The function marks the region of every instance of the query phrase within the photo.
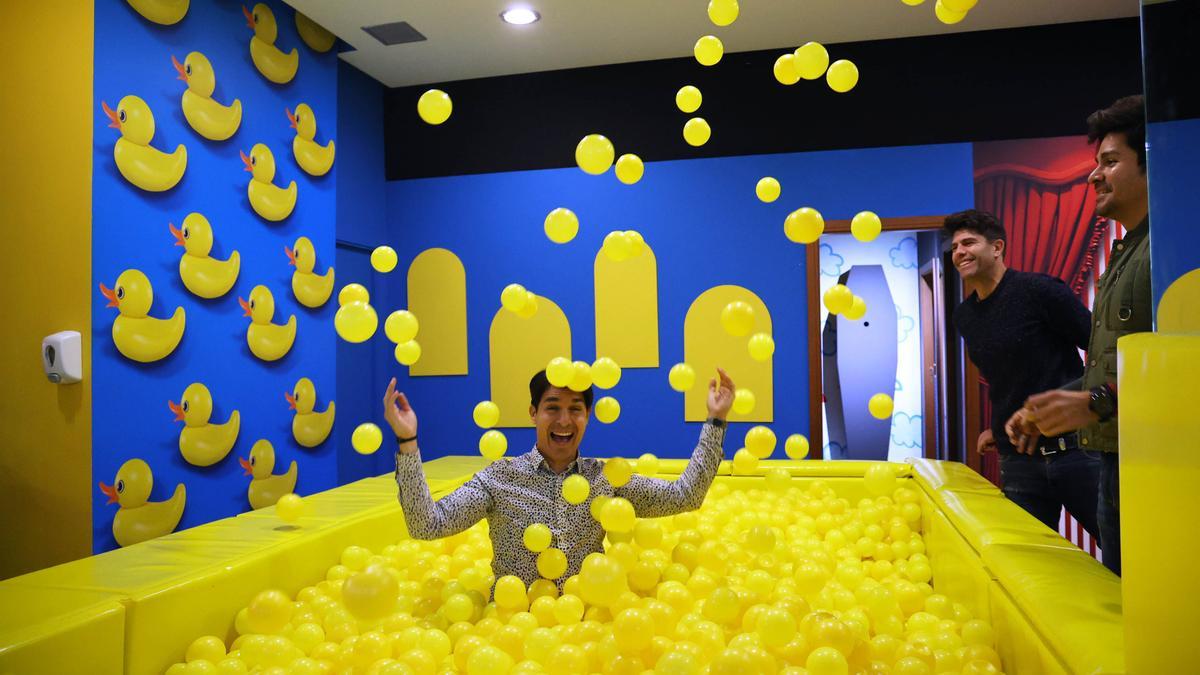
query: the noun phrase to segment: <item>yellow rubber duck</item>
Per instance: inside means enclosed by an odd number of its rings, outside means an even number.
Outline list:
[[[186,14],[189,8],[189,0],[127,0],[129,5],[139,14],[148,20],[161,25],[172,25],[179,22]]]
[[[159,192],[169,190],[181,180],[187,165],[187,150],[181,143],[173,153],[168,154],[149,145],[155,133],[155,123],[153,114],[148,105],[138,96],[128,95],[121,99],[115,112],[102,101],[102,108],[111,121],[109,126],[120,130],[121,134],[114,147],[114,158],[119,171],[127,181],[146,191]]]
[[[273,154],[266,145],[260,143],[253,146],[249,156],[242,152],[241,157],[245,165],[245,170],[252,173],[252,177],[248,184],[248,197],[253,210],[262,217],[270,221],[280,221],[287,217],[294,209],[297,197],[297,187],[295,181],[291,181],[287,188],[280,188],[272,183],[275,176],[276,166]]]
[[[334,270],[331,266],[324,275],[318,275],[313,272],[316,260],[315,248],[308,238],[303,236],[298,238],[292,248],[285,248],[290,264],[297,268],[292,277],[292,289],[297,300],[306,307],[315,308],[324,304],[330,297],[334,285],[335,275]]]
[[[308,104],[302,103],[297,105],[295,113],[285,108],[291,127],[298,132],[293,140],[293,151],[296,161],[303,170],[313,176],[321,176],[326,174],[333,164],[335,155],[335,144],[332,139],[324,147],[314,141],[317,127],[314,113]]]
[[[325,412],[315,412],[316,394],[315,386],[309,378],[300,378],[291,392],[284,393],[290,408],[296,411],[293,419],[292,428],[294,438],[303,447],[314,447],[324,442],[330,433],[335,419],[335,403],[330,401]]]
[[[129,269],[120,274],[111,290],[100,283],[100,291],[109,301],[107,307],[117,307],[120,313],[113,323],[112,332],[113,340],[119,352],[129,359],[145,363],[159,360],[167,356],[177,347],[184,333],[186,323],[185,310],[178,306],[170,319],[158,319],[147,316],[153,301],[153,289],[147,276],[138,269]]]
[[[247,316],[252,319],[247,331],[247,342],[252,354],[265,361],[274,361],[284,356],[292,347],[296,334],[296,317],[292,314],[285,325],[271,324],[275,309],[274,297],[266,286],[258,285],[252,289],[248,302],[239,297],[239,302]]]
[[[175,421],[183,421],[185,425],[179,436],[179,445],[180,451],[186,461],[195,466],[210,466],[222,460],[229,453],[237,439],[240,427],[240,411],[234,410],[225,424],[210,424],[209,420],[212,414],[213,402],[210,392],[204,384],[197,382],[188,386],[184,391],[179,404],[169,401],[168,406],[175,415]]]
[[[278,27],[272,10],[265,3],[257,3],[252,12],[243,5],[242,9],[249,27],[253,29],[255,34],[250,40],[250,50],[253,63],[260,73],[270,81],[279,84],[285,84],[295,77],[298,67],[298,51],[294,48],[286,55],[274,45],[278,32]]]
[[[315,51],[323,53],[328,52],[333,46],[336,39],[335,35],[297,10],[294,14],[294,19],[298,33],[305,44]]]
[[[248,499],[253,509],[259,509],[273,505],[284,495],[294,492],[297,478],[297,463],[292,461],[286,473],[278,475],[271,475],[276,462],[274,447],[265,439],[259,439],[253,446],[248,460],[239,457],[239,461],[247,476],[253,476],[248,489]]]
[[[190,52],[182,64],[172,55],[172,63],[179,73],[178,78],[188,84],[182,96],[182,108],[188,124],[198,133],[209,140],[222,141],[232,136],[239,128],[242,115],[242,106],[240,100],[235,98],[229,106],[222,105],[212,98],[216,83],[215,73],[207,57],[199,52]]]
[[[173,494],[169,499],[161,502],[147,502],[153,486],[153,476],[150,468],[145,461],[136,458],[126,461],[118,470],[113,485],[99,484],[100,489],[109,498],[107,504],[119,503],[120,507],[113,520],[113,532],[117,543],[123,547],[149,540],[171,532],[176,528],[181,518],[186,502],[186,488],[182,483],[177,485]]]
[[[181,257],[179,264],[179,274],[186,288],[195,295],[210,299],[220,297],[229,291],[237,280],[240,269],[240,257],[238,251],[234,250],[228,259],[223,261],[210,257],[214,237],[210,223],[202,214],[193,212],[184,218],[182,229],[176,228],[171,222],[168,227],[176,239],[176,246],[184,246],[185,252]]]

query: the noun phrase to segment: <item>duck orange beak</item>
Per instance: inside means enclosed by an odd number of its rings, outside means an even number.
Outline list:
[[[247,301],[240,297],[238,299],[239,303],[243,310],[244,316],[248,317],[252,316],[250,307]]]
[[[110,505],[119,501],[119,497],[115,486],[106,485],[102,481],[99,485],[100,490],[109,498],[105,505]]]
[[[249,172],[253,172],[253,166],[251,162],[250,158],[245,152],[239,151],[241,158],[244,163],[245,167],[245,171]]]
[[[285,398],[289,405],[289,410],[297,410],[296,400],[294,396],[291,392],[285,392]]]
[[[294,114],[289,109],[285,107],[285,112],[289,120],[292,129],[298,129],[298,123],[296,118]]]
[[[174,67],[178,73],[177,79],[184,81],[186,83],[189,79],[184,65],[180,63],[173,54],[171,58]]]
[[[102,107],[106,115],[109,117],[110,121],[109,128],[121,129],[121,125],[118,113],[109,107],[106,102],[102,101]]]
[[[184,412],[181,405],[176,403],[172,401],[168,401],[168,406],[170,410],[174,413],[175,417],[174,421],[178,422],[180,421],[184,421]]]
[[[239,463],[245,472],[244,475],[249,476],[253,475],[252,467],[248,460],[244,458],[239,457],[238,459]]]
[[[169,223],[169,228],[172,234],[175,236],[176,240],[175,246],[185,246],[185,240],[182,231],[174,226],[173,223]]]
[[[106,287],[103,283],[99,283],[99,288],[103,296],[109,300],[109,301],[106,307],[111,308],[119,306],[118,300],[115,291]]]
[[[247,26],[252,29],[254,29],[255,25],[253,13],[244,5],[242,5],[242,10],[247,22]]]
[[[296,264],[295,252],[291,247],[285,246],[285,252],[289,260],[289,266],[295,266]]]

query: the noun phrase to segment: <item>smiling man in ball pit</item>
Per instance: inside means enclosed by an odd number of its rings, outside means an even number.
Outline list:
[[[537,443],[531,450],[508,461],[493,462],[452,493],[434,502],[423,474],[417,439],[417,415],[405,394],[396,390],[396,378],[391,379],[384,397],[385,418],[397,438],[396,473],[400,501],[410,535],[417,539],[436,539],[460,533],[486,517],[494,553],[493,570],[497,578],[512,574],[528,585],[541,577],[549,578],[561,587],[565,579],[579,572],[586,556],[603,551],[604,528],[592,514],[590,502],[598,497],[611,497],[604,510],[614,518],[609,527],[627,531],[632,527],[632,517],[663,517],[699,508],[716,475],[723,453],[726,419],[733,403],[735,383],[718,367],[718,377],[710,380],[707,398],[708,416],[686,469],[676,481],[605,471],[602,461],[580,456],[579,449],[589,421],[593,398],[592,387],[580,392],[550,384],[543,369],[530,380],[530,417],[536,428]],[[521,541],[528,526],[540,524],[548,526],[559,563],[544,562]],[[575,475],[587,481],[586,495],[572,494],[585,491]]]

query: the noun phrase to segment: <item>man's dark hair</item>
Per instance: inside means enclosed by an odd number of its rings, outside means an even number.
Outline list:
[[[546,391],[552,386],[547,378],[546,371],[542,370],[535,374],[531,379],[529,384],[531,400],[531,404],[536,410],[540,405],[540,403]],[[585,408],[589,410],[592,408],[594,393],[593,389],[590,385],[586,390],[580,392],[584,400]]]
[[[988,212],[973,209],[969,209],[949,215],[945,219],[942,231],[947,239],[951,239],[959,230],[968,230],[983,236],[989,243],[998,240],[1006,241],[1006,230],[996,217]]]
[[[1124,133],[1128,146],[1136,152],[1139,166],[1144,173],[1146,165],[1145,104],[1143,95],[1134,95],[1120,98],[1107,108],[1092,113],[1087,119],[1089,143],[1098,144],[1110,133]]]

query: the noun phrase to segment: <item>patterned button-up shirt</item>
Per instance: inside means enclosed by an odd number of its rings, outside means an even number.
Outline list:
[[[556,581],[559,585],[578,572],[586,555],[601,551],[605,531],[590,513],[590,502],[598,495],[623,497],[631,502],[638,517],[662,517],[696,509],[701,505],[723,458],[724,429],[705,424],[687,467],[676,482],[634,474],[626,485],[614,489],[602,472],[603,463],[595,458],[578,457],[559,475],[552,471],[536,446],[528,452],[510,459],[493,462],[455,491],[434,502],[422,473],[419,452],[396,454],[396,477],[400,502],[410,535],[417,539],[435,539],[460,533],[486,517],[494,553],[493,568],[495,576],[516,575],[528,585],[539,577],[535,555],[522,545],[525,527],[538,522],[548,526],[554,537],[552,546],[564,551],[568,562],[567,573]],[[588,498],[577,506],[566,501],[561,493],[564,479],[576,473],[586,478],[591,486]]]

